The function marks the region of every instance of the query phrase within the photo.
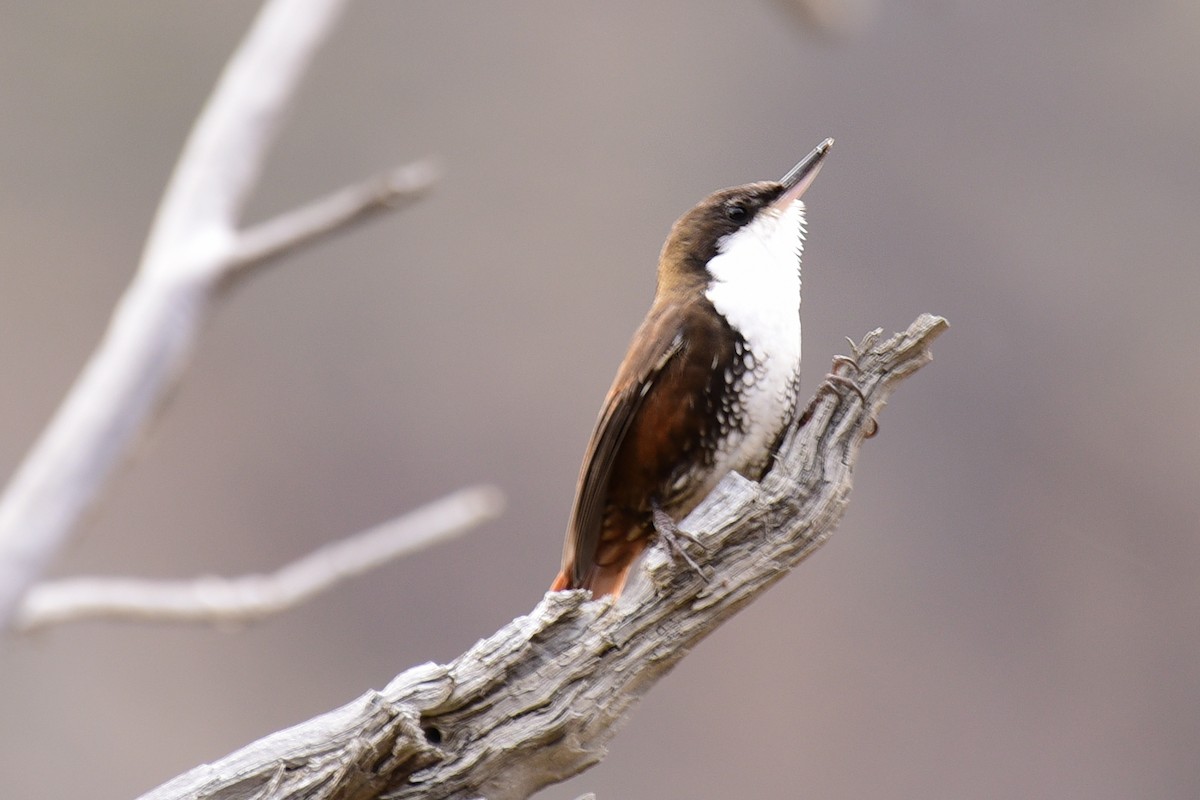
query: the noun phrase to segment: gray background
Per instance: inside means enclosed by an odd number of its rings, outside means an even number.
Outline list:
[[[392,163],[435,153],[446,177],[427,203],[300,255],[244,287],[212,319],[182,390],[55,572],[179,576],[261,570],[471,482],[496,481],[511,500],[506,516],[469,537],[384,568],[292,613],[242,631],[88,623],[0,643],[0,769],[6,798],[128,797],[271,731],[342,703],[422,660],[450,658],[534,604],[554,574],[579,459],[605,387],[651,297],[656,252],[673,218],[714,188],[779,175],[827,134],[839,141],[812,192],[804,301],[806,392],[849,336],[904,327],[922,310],[951,319],[932,365],[899,391],[862,454],[853,502],[837,536],[802,568],[699,647],[639,708],[602,765],[544,797],[620,797],[1193,798],[1200,794],[1200,517],[1196,250],[1200,247],[1200,5],[1193,1],[976,3],[922,0],[871,6],[849,36],[820,36],[782,2],[438,3],[358,3],[316,65],[251,208],[256,220]],[[0,38],[0,470],[11,472],[90,351],[131,272],[162,187],[195,114],[255,10],[254,3],[4,4]]]

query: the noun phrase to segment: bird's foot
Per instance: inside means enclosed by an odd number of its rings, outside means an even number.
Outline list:
[[[854,379],[842,373],[843,367],[855,376],[861,371],[857,359],[857,347],[851,340],[851,346],[855,352],[855,357],[840,355],[834,356],[831,370],[822,381],[801,418],[802,425],[815,413],[816,406],[828,392],[844,400],[846,393],[853,393],[866,406],[867,402],[864,392]],[[870,431],[866,434],[866,438],[870,438],[878,434],[878,422],[872,418]]]
[[[708,547],[694,535],[681,529],[675,521],[656,502],[652,502],[652,520],[655,531],[666,547],[668,552],[673,559],[681,559],[695,572],[707,582],[712,578],[685,549],[684,541],[690,542],[706,552]]]
[[[852,373],[856,375],[860,373],[860,368],[856,357],[841,355],[835,355],[832,359],[832,363],[831,374],[838,374],[839,367],[847,367]]]

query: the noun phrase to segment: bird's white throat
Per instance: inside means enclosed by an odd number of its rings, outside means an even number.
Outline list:
[[[799,363],[801,335],[799,313],[801,278],[800,264],[804,238],[804,204],[798,200],[781,211],[768,207],[761,210],[753,220],[718,243],[718,254],[707,264],[710,280],[706,295],[715,308],[743,337],[757,358],[765,358],[791,374]]]

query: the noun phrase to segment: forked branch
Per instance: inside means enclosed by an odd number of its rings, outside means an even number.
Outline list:
[[[381,691],[373,691],[340,708],[260,740],[212,764],[201,766],[144,795],[143,800],[271,800],[275,798],[391,798],[520,800],[547,785],[570,778],[601,760],[625,716],[643,695],[703,638],[827,541],[847,505],[859,449],[897,383],[931,360],[930,343],[948,327],[945,319],[923,314],[904,332],[882,342],[876,330],[859,345],[857,382],[864,400],[852,392],[822,392],[805,424],[793,426],[772,471],[759,484],[731,474],[682,525],[708,547],[699,560],[714,577],[707,582],[654,547],[648,551],[619,600],[592,601],[586,592],[548,593],[530,614],[517,619],[449,664],[424,664],[402,673]]]
[[[242,212],[306,69],[333,28],[348,0],[269,0],[230,62],[189,138],[156,215],[138,271],[117,306],[106,333],[50,423],[0,496],[0,633],[9,626],[22,598],[73,534],[83,513],[93,504],[134,441],[177,382],[194,347],[203,321],[220,293],[234,279],[302,245],[422,195],[435,178],[427,163],[396,170],[245,231],[239,230]]]

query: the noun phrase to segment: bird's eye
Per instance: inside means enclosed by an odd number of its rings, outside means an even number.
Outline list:
[[[736,202],[729,202],[724,207],[724,212],[727,218],[732,222],[739,224],[744,223],[750,214],[745,206]]]

